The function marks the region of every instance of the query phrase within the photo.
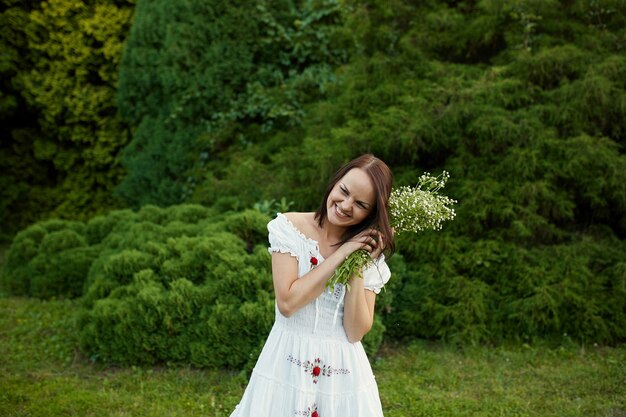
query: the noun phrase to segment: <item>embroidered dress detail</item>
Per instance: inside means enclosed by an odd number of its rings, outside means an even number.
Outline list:
[[[337,283],[332,294],[335,299],[339,299],[342,296],[344,288],[344,284],[338,283]]]
[[[314,384],[317,384],[319,376],[329,377],[335,374],[341,374],[346,375],[351,372],[347,369],[339,369],[323,363],[320,358],[317,358],[312,362],[308,360],[304,362],[295,358],[290,354],[287,359],[290,362],[300,367],[303,367],[305,372],[311,374]]]
[[[275,321],[256,364],[241,400],[230,417],[300,416],[317,417],[383,417],[377,385],[368,359],[361,343],[350,343],[343,327],[343,320],[346,286],[336,286],[333,292],[325,290],[317,298],[288,317],[282,315],[275,304]],[[300,232],[285,215],[279,213],[268,225],[269,237],[269,252],[288,254],[296,259],[298,279],[323,264],[324,258],[320,253],[318,243]],[[365,286],[370,291],[378,291],[389,278],[387,266],[382,258],[372,270],[364,270]]]
[[[296,410],[295,415],[299,416],[314,417],[320,417],[317,411],[317,406],[318,405],[314,404],[312,406],[307,408],[307,410],[303,411],[297,411]]]

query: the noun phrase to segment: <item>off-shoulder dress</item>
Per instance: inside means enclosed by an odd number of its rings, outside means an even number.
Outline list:
[[[370,364],[361,343],[350,343],[343,327],[343,312],[345,287],[339,283],[333,291],[326,290],[316,299],[289,317],[283,316],[276,306],[274,324],[251,375],[249,382],[241,400],[230,417],[283,417],[298,416],[321,417],[383,417],[378,388]],[[294,226],[284,214],[280,213],[268,224],[270,252],[286,253],[296,258],[298,263],[298,277],[302,276],[324,261],[316,241],[307,237]],[[379,293],[390,277],[390,271],[382,254],[375,264],[363,271],[366,289]]]

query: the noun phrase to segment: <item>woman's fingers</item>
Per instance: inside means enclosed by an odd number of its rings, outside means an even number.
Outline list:
[[[382,233],[380,231],[373,229],[367,229],[359,234],[354,241],[360,243],[362,248],[366,250],[371,253],[374,257],[378,257],[384,251],[385,245]]]
[[[373,258],[378,258],[383,251],[385,246],[383,237],[381,233],[377,231],[373,231],[373,233],[376,237],[376,238],[370,235],[367,243],[368,247],[367,249],[372,257]]]
[[[377,243],[375,238],[373,236],[372,238],[372,233],[365,233],[370,231],[369,230],[367,231],[362,233],[362,235],[359,240],[360,241],[363,243],[368,244],[373,246]]]

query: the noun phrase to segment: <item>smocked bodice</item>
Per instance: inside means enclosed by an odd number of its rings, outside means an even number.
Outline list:
[[[283,316],[276,306],[276,323],[287,329],[300,334],[314,334],[318,337],[336,338],[347,340],[343,325],[343,307],[346,288],[341,284],[337,284],[333,290],[326,290],[316,299],[289,317]],[[324,257],[320,254],[318,242],[306,236],[292,224],[284,214],[280,213],[268,225],[270,246],[269,251],[289,254],[298,260],[298,277],[302,277],[324,261]],[[364,271],[365,288],[378,293],[390,277],[390,272],[384,260],[384,254],[378,261]]]

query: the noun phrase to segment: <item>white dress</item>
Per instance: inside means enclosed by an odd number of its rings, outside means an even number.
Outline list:
[[[349,342],[342,324],[345,289],[343,285],[336,285],[334,292],[325,291],[318,298],[289,317],[284,316],[275,307],[275,322],[252,373],[250,380],[241,400],[230,417],[281,417],[298,416],[321,417],[382,417],[383,413],[376,382],[362,344]],[[288,253],[298,259],[298,277],[303,276],[323,260],[316,241],[305,236],[281,213],[268,224],[270,252]],[[377,293],[389,279],[390,272],[383,255],[375,264],[363,272],[366,288]]]

